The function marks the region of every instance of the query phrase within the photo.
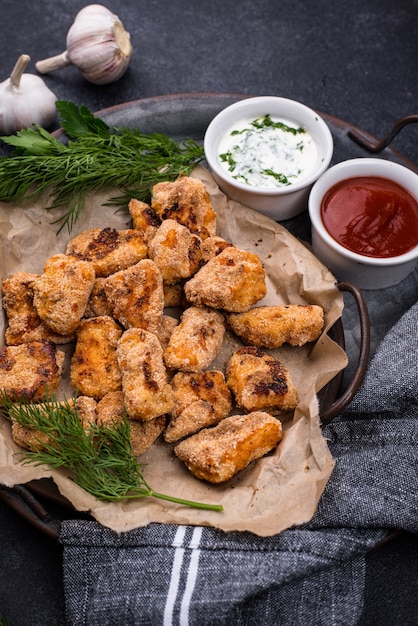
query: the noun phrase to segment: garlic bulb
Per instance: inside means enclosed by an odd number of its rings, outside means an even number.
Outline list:
[[[129,34],[124,28],[119,18],[104,6],[97,4],[93,4],[85,7],[78,13],[67,35],[66,46],[67,50],[56,56],[37,62],[36,67],[39,72],[44,74],[71,64],[77,67],[88,81],[95,84],[106,84],[117,81],[125,72],[129,64],[133,51]]]
[[[17,61],[9,78],[0,84],[0,134],[5,135],[10,135],[21,129],[28,128],[33,124],[37,124],[43,127],[49,127],[53,122],[56,115],[56,97],[40,77],[32,74],[25,74],[24,72],[30,60],[28,55],[22,54]]]

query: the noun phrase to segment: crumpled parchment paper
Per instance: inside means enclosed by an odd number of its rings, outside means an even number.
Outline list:
[[[96,520],[117,532],[125,531],[154,522],[212,526],[226,531],[233,530],[249,531],[260,536],[270,536],[294,525],[308,522],[314,514],[321,495],[334,467],[334,462],[321,430],[316,393],[347,365],[347,358],[342,348],[327,336],[327,331],[342,315],[343,299],[333,276],[313,255],[307,247],[276,222],[227,198],[219,189],[208,172],[200,165],[192,173],[204,181],[211,195],[218,222],[218,234],[242,249],[256,252],[264,263],[268,278],[268,294],[259,304],[308,303],[322,305],[326,314],[326,328],[316,344],[296,348],[284,347],[273,351],[290,370],[301,398],[294,414],[286,417],[283,438],[275,452],[252,464],[226,484],[214,486],[195,479],[175,456],[170,445],[160,439],[138,460],[146,464],[142,473],[155,491],[191,500],[223,504],[224,512],[198,510],[152,498],[111,503],[98,501],[76,485],[63,472],[21,464],[16,453],[20,450],[12,441],[9,422],[0,417],[0,483],[11,486],[46,477],[52,478],[61,493],[78,511],[89,511]],[[2,279],[16,271],[42,273],[45,261],[54,254],[65,252],[66,242],[84,229],[95,227],[113,227],[121,230],[131,226],[128,211],[118,211],[102,204],[113,194],[90,196],[80,220],[70,234],[65,229],[57,236],[58,225],[51,222],[61,214],[58,210],[46,211],[47,196],[34,204],[27,202],[18,206],[0,203],[0,256]],[[222,352],[211,367],[224,368],[229,355],[237,345],[237,340],[227,333]],[[69,360],[72,348],[69,344],[59,394],[69,398]],[[5,318],[0,321],[0,337],[4,336]]]

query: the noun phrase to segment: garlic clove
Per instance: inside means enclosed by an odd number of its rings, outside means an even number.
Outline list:
[[[40,77],[32,74],[24,73],[30,59],[29,55],[22,54],[18,59],[9,78],[0,83],[0,135],[10,135],[22,129],[27,128],[34,124],[44,127],[48,127],[54,122],[56,115],[56,96],[46,85]]]
[[[77,14],[73,24],[67,34],[66,51],[53,57],[37,62],[36,67],[40,73],[48,73],[70,64],[76,66],[87,80],[95,84],[106,84],[117,81],[127,70],[133,51],[129,33],[125,30],[119,18],[103,5],[93,4],[85,7]]]

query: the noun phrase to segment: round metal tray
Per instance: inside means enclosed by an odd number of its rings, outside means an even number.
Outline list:
[[[232,103],[249,96],[240,94],[195,93],[156,97],[126,103],[98,111],[97,115],[113,126],[140,127],[143,132],[163,132],[178,140],[187,137],[202,141],[204,133],[211,119],[222,109]],[[59,492],[52,480],[45,479],[10,488],[0,486],[0,498],[31,524],[55,540],[58,538],[61,520],[73,518],[85,518],[86,514],[75,511],[72,506]],[[322,424],[328,423],[350,403],[361,383],[368,364],[370,349],[370,325],[367,303],[361,291],[350,283],[338,283],[339,290],[351,295],[357,312],[360,337],[358,353],[349,355],[350,362],[355,362],[349,381],[343,385],[344,371],[340,373],[319,392],[320,416]],[[326,114],[318,112],[329,125],[334,139],[334,152],[332,164],[348,158],[367,156],[367,149],[360,144],[364,141],[374,146],[378,140],[348,123]],[[310,225],[307,212],[282,224],[296,237],[310,243]],[[390,148],[383,147],[380,156],[407,166],[418,173],[418,167]],[[344,328],[341,318],[328,333],[345,350]],[[54,134],[60,138],[65,138],[61,130]]]

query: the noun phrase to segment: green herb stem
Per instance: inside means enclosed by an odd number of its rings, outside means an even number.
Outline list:
[[[204,148],[189,138],[180,144],[162,133],[145,134],[136,129],[118,128],[111,129],[104,121],[97,118],[83,105],[79,110],[74,103],[59,100],[56,105],[62,119],[62,128],[70,139],[66,145],[39,126],[21,130],[16,135],[0,138],[14,149],[12,156],[0,158],[0,200],[6,202],[38,198],[48,189],[50,193],[50,204],[48,209],[66,207],[65,214],[54,222],[61,224],[59,231],[66,226],[70,233],[83,210],[86,194],[120,188],[122,195],[110,199],[108,204],[123,206],[133,197],[146,202],[150,200],[151,189],[154,184],[167,180],[174,180],[183,174],[189,175],[192,168],[204,158]]]
[[[72,480],[87,492],[100,500],[117,502],[126,499],[152,497],[199,509],[223,511],[222,505],[202,503],[159,493],[151,488],[143,476],[142,469],[131,449],[129,420],[124,416],[122,421],[109,427],[93,423],[84,427],[73,404],[66,401],[58,403],[53,397],[42,404],[14,402],[3,393],[0,398],[0,415],[29,429],[34,433],[36,445],[30,450],[21,451],[23,464],[45,465],[55,469],[64,469],[68,471]]]

